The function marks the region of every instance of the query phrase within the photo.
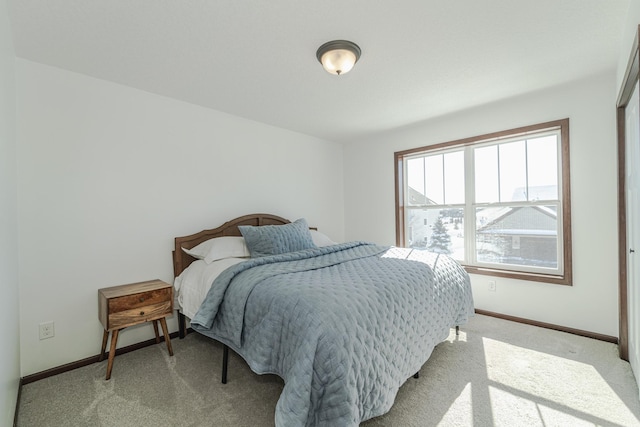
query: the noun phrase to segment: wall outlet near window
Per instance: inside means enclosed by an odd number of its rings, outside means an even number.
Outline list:
[[[44,322],[39,324],[39,339],[42,340],[54,337],[54,324],[53,320],[48,322]]]
[[[488,282],[488,290],[492,292],[496,292],[496,281],[492,281],[494,280]]]

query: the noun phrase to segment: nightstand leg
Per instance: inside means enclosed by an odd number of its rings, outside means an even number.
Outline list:
[[[156,340],[156,344],[160,343],[160,340],[157,320],[154,320],[152,321],[155,334]]]
[[[170,337],[168,333],[168,329],[167,327],[166,320],[164,317],[160,319],[160,322],[162,327],[163,333],[167,346],[170,356],[173,356],[173,352],[170,340]]]
[[[106,330],[103,331],[103,336],[101,350],[98,362],[101,362],[104,358],[106,346],[108,338],[108,331]]]
[[[119,330],[113,330],[112,333],[111,342],[108,361],[107,371],[106,376],[106,380],[109,380],[110,378],[113,366],[114,359],[116,351],[116,347],[118,336]]]

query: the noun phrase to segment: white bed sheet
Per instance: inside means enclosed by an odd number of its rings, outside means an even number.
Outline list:
[[[174,281],[174,286],[180,311],[190,319],[195,315],[206,296],[215,278],[227,268],[246,260],[248,258],[227,258],[207,264],[204,260],[197,260],[191,263]]]

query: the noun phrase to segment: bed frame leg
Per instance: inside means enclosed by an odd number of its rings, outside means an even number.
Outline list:
[[[419,376],[419,371],[417,372],[413,375],[413,378],[418,379],[420,375]]]
[[[225,384],[227,383],[227,371],[228,365],[229,347],[226,345],[224,345],[223,350],[223,356],[222,377],[222,383]]]
[[[460,335],[459,334],[459,326],[456,326],[455,330],[456,328],[456,336]]]
[[[184,338],[186,334],[185,333],[186,319],[185,315],[180,312],[178,312],[178,318],[179,334],[179,338],[182,339]]]

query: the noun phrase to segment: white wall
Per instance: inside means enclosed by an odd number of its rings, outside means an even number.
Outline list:
[[[573,258],[574,281],[572,287],[497,278],[497,292],[488,292],[489,276],[473,275],[472,280],[476,308],[618,337],[617,214],[615,99],[615,71],[555,88],[464,111],[377,136],[345,147],[345,227],[347,240],[363,239],[395,245],[394,152],[568,117],[570,122]]]
[[[344,238],[342,145],[273,127],[89,77],[19,59],[17,63],[18,103],[18,151],[22,376],[98,354],[103,333],[97,317],[97,290],[102,287],[157,278],[173,283],[172,257],[173,238],[220,225],[225,221],[244,214],[267,211],[293,220],[302,217],[337,241]],[[151,325],[123,330],[118,341],[120,347],[153,337]],[[38,323],[51,320],[55,322],[55,338],[38,341]],[[175,318],[170,320],[170,330],[177,330]]]
[[[16,157],[15,122],[15,84],[14,71],[15,57],[6,1],[0,1],[0,287],[2,294],[0,301],[0,323],[4,328],[0,354],[0,425],[7,426],[12,425],[16,401],[20,374],[19,367],[19,304],[18,269],[17,200]]]

